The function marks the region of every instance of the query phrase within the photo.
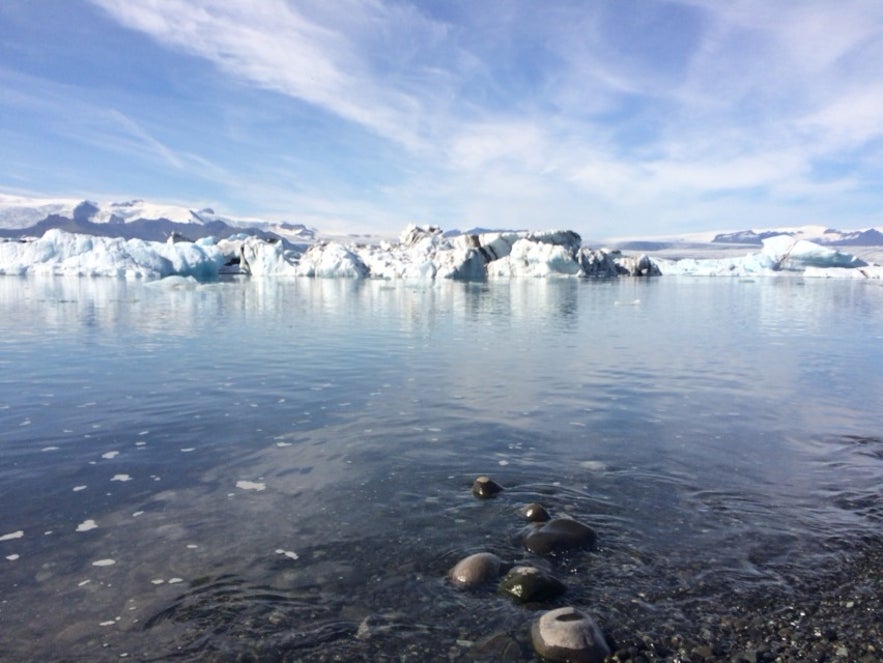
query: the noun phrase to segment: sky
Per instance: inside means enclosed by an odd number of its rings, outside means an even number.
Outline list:
[[[41,197],[85,198],[105,202],[139,198],[236,215],[304,223],[329,232],[397,233],[411,222],[455,228],[574,229],[586,238],[676,235],[708,230],[819,224],[848,230],[883,225],[883,3],[879,0],[591,0],[412,0],[1,0],[0,5],[0,193]]]

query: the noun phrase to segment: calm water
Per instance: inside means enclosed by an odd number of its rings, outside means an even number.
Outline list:
[[[1,660],[336,660],[459,660],[477,656],[493,636],[511,638],[531,661],[526,631],[542,606],[518,607],[490,590],[459,592],[445,583],[445,572],[459,557],[481,550],[546,566],[569,585],[561,602],[586,608],[607,628],[638,603],[649,622],[677,612],[680,602],[706,602],[710,611],[724,609],[733,596],[765,589],[787,595],[795,579],[823,571],[883,521],[883,288],[881,284],[802,280],[660,279],[593,283],[573,280],[415,286],[380,282],[322,281],[238,281],[181,289],[101,279],[24,280],[8,277],[0,280],[0,655]],[[590,524],[598,531],[599,549],[548,560],[531,559],[521,548],[519,507],[531,500]],[[477,501],[468,488],[478,474],[490,474],[508,489],[497,500]]]

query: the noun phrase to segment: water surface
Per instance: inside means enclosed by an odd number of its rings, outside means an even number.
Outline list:
[[[466,593],[448,586],[444,574],[461,556],[482,550],[547,567],[569,586],[561,602],[587,609],[609,630],[627,610],[651,627],[690,603],[721,611],[740,594],[764,591],[788,594],[800,579],[823,571],[880,526],[883,470],[883,288],[879,284],[783,279],[530,280],[483,284],[444,283],[426,287],[377,281],[243,280],[181,288],[106,279],[6,279],[0,280],[0,658],[7,660],[250,660],[459,660],[482,656],[483,643],[508,637],[524,660],[532,660],[526,631],[544,606],[518,607],[488,588]],[[519,507],[534,500],[595,527],[599,548],[544,560],[522,550]],[[478,474],[490,474],[507,489],[495,500],[477,501],[468,489]]]

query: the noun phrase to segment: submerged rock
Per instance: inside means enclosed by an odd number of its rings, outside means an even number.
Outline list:
[[[530,522],[545,522],[550,520],[550,515],[542,505],[538,503],[531,503],[521,508],[520,513]]]
[[[503,491],[504,488],[487,476],[480,476],[473,482],[472,491],[475,496],[481,498],[489,498],[494,496]]]
[[[526,603],[547,600],[557,597],[565,591],[565,587],[563,583],[548,573],[538,568],[531,566],[515,566],[503,578],[500,583],[499,589],[501,593],[505,593],[518,603]]]
[[[573,663],[602,663],[611,652],[597,624],[587,615],[571,607],[565,607],[550,611],[541,616],[534,624],[531,631],[533,646],[538,655],[551,661],[559,661]]]
[[[448,576],[454,585],[462,587],[475,586],[496,579],[499,575],[502,562],[498,556],[487,552],[481,552],[469,556],[461,560],[449,571]]]
[[[556,518],[544,523],[533,525],[524,538],[524,547],[529,551],[536,554],[550,554],[578,548],[594,548],[596,543],[596,533],[592,528],[577,521],[569,518]]]

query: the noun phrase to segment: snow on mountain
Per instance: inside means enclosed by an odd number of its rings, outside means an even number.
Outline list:
[[[27,228],[50,216],[55,215],[73,218],[73,210],[83,201],[71,199],[48,199],[28,198],[0,193],[0,229],[17,230]]]
[[[171,236],[180,236],[197,239],[209,236],[225,237],[245,229],[263,237],[277,237],[293,244],[313,242],[315,238],[315,230],[299,224],[217,214],[212,208],[194,209],[181,206],[150,203],[139,199],[120,202],[102,203],[86,200],[60,199],[36,199],[0,194],[0,237],[41,236],[50,229],[59,228],[67,231],[92,235],[162,241]]]
[[[780,235],[786,235],[798,240],[807,240],[819,244],[849,246],[883,246],[883,232],[876,228],[852,231],[843,231],[817,225],[808,225],[795,227],[785,227],[763,230],[746,230],[717,234],[711,241],[715,243],[760,245],[766,239]]]

